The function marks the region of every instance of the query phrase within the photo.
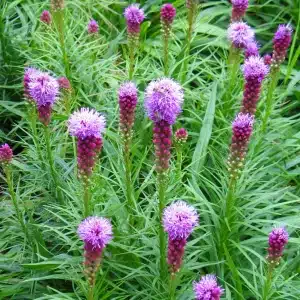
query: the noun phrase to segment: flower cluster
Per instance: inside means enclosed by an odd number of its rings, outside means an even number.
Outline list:
[[[267,260],[269,261],[269,263],[275,266],[278,265],[283,254],[283,251],[285,246],[288,242],[289,237],[288,233],[284,227],[277,227],[279,228],[274,228],[270,234],[269,235],[269,244]]]
[[[231,0],[232,6],[232,10],[231,21],[234,22],[240,21],[242,18],[244,16],[249,4],[249,0]]]
[[[250,114],[239,113],[236,117],[232,124],[232,132],[233,130],[232,139],[230,153],[228,161],[229,166],[229,170],[231,177],[236,178],[239,174],[244,163],[244,161],[247,151],[249,141],[252,134],[254,119]]]
[[[58,77],[58,81],[57,79],[59,86],[59,88],[64,91],[70,91],[71,89],[71,85],[69,80],[65,77],[60,77],[59,79]]]
[[[77,137],[77,155],[79,175],[82,176],[86,179],[91,175],[96,162],[96,160],[101,150],[103,142],[102,139],[102,134],[105,129],[105,118],[93,109],[81,108],[80,110],[75,112],[71,115],[69,119],[68,124],[69,131],[71,135]]]
[[[243,103],[242,112],[248,113],[255,115],[257,102],[259,99],[261,91],[262,82],[268,73],[270,68],[265,64],[263,59],[258,56],[250,56],[245,62],[245,63],[242,67],[243,72],[245,81]]]
[[[171,26],[173,22],[176,15],[176,10],[174,6],[172,4],[168,3],[163,5],[160,12],[160,16],[162,27],[163,34],[165,39],[168,39],[171,29]]]
[[[97,20],[96,22],[93,18],[88,24],[88,28],[87,29],[89,34],[94,34],[98,33],[99,29],[99,24],[98,26]]]
[[[44,10],[41,15],[40,18],[41,22],[46,23],[44,24],[50,25],[52,20],[50,12],[48,10]]]
[[[243,22],[235,22],[231,24],[230,25],[228,29],[228,38],[231,42],[233,46],[234,47],[238,49],[242,49],[246,48],[249,43],[253,42],[254,38],[254,32],[251,28],[250,26]]]
[[[138,36],[140,32],[140,26],[143,21],[145,17],[143,9],[140,9],[138,4],[132,4],[125,9],[124,15],[126,20],[127,26],[127,31],[129,36],[132,37],[138,37]]]
[[[175,136],[175,141],[179,143],[181,143],[181,144],[186,142],[188,137],[188,133],[185,128],[181,128],[177,130],[176,129]]]
[[[51,0],[51,7],[54,12],[61,10],[63,10],[65,6],[64,0]]]
[[[253,42],[249,42],[246,46],[245,51],[245,57],[246,59],[252,56],[259,56],[259,47],[257,42],[255,41],[251,41]]]
[[[13,152],[9,145],[8,144],[4,144],[0,146],[0,163],[2,164],[6,164],[10,163],[13,157]]]
[[[170,267],[171,272],[174,273],[178,271],[181,266],[184,253],[184,249],[188,238],[198,223],[198,214],[194,208],[183,201],[177,201],[169,206],[164,210],[163,221],[164,230],[168,233],[168,263]]]
[[[111,222],[107,219],[99,217],[88,217],[79,224],[78,229],[78,234],[80,238],[84,243],[84,247],[85,253],[84,252],[85,262],[84,260],[85,271],[90,285],[93,286],[95,282],[95,277],[96,273],[99,268],[102,254],[103,250],[106,246],[113,238],[112,227]]]
[[[195,299],[198,300],[219,300],[221,296],[224,292],[224,289],[223,289],[218,285],[217,280],[215,275],[208,274],[210,275],[207,275],[203,276],[199,282],[194,282],[193,286],[194,286]]]

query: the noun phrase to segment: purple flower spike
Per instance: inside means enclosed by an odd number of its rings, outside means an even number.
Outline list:
[[[256,41],[252,41],[254,42],[251,42],[246,45],[245,52],[245,57],[246,59],[250,57],[251,56],[259,56],[259,47]]]
[[[233,22],[240,21],[242,18],[244,16],[249,4],[249,1],[247,0],[231,0],[232,6],[232,12],[231,21]]]
[[[90,34],[94,34],[98,33],[99,29],[99,24],[98,26],[97,20],[96,22],[93,18],[88,24],[88,33]]]
[[[143,21],[145,18],[144,12],[143,9],[140,9],[138,4],[132,4],[125,9],[124,15],[126,20],[127,26],[127,30],[129,35],[138,35],[140,31],[140,26]]]
[[[71,89],[71,85],[69,80],[65,77],[62,77],[58,78],[58,80],[59,88],[63,90],[66,90],[70,91]]]
[[[37,69],[30,67],[29,67],[25,69],[23,81],[24,93],[24,98],[30,102],[35,102],[31,99],[29,89],[29,85],[41,72]]]
[[[271,65],[272,60],[272,56],[269,54],[265,54],[263,58],[264,59],[264,63],[269,66]]]
[[[178,271],[182,265],[182,261],[184,253],[184,249],[188,238],[194,229],[198,224],[198,214],[194,208],[183,201],[177,201],[169,206],[164,210],[163,221],[164,230],[168,233],[168,263],[170,267],[171,272],[174,273]]]
[[[48,25],[50,25],[52,20],[50,12],[48,10],[44,10],[41,15],[40,18],[40,20],[44,23]]]
[[[96,162],[96,160],[101,150],[103,145],[102,134],[105,129],[105,118],[93,109],[81,108],[81,110],[73,113],[69,119],[68,124],[68,128],[71,136],[74,136],[78,138],[77,143],[77,156],[79,176],[81,176],[85,179],[91,175]]]
[[[273,59],[272,65],[274,65],[274,68],[279,67],[279,66],[284,60],[286,56],[287,51],[290,45],[292,38],[292,27],[289,25],[279,25],[277,32],[275,34],[273,41],[273,54],[272,61]]]
[[[5,164],[7,164],[11,162],[13,157],[13,152],[9,145],[8,144],[4,144],[0,146],[0,163]]]
[[[261,82],[265,77],[268,74],[269,70],[268,66],[266,66],[263,59],[258,56],[252,56],[246,60],[244,65],[242,66],[242,70],[244,74],[245,79],[248,80],[255,80]]]
[[[230,25],[228,31],[228,38],[231,42],[234,47],[240,49],[242,49],[246,47],[249,43],[253,41],[254,37],[254,32],[251,28],[250,26],[243,22],[235,22]]]
[[[206,275],[201,278],[200,282],[194,282],[193,287],[194,287],[195,299],[198,300],[219,300],[221,296],[224,292],[224,289],[223,289],[218,285],[217,280],[215,275],[214,275],[208,274],[210,275]]]
[[[270,234],[269,235],[269,241],[268,256],[267,258],[270,264],[274,266],[278,265],[283,254],[283,249],[284,251],[285,246],[288,242],[289,237],[288,233],[284,227],[277,227],[279,228],[274,228]]]
[[[173,22],[176,15],[176,9],[172,4],[168,3],[163,5],[160,12],[161,18],[162,23],[169,25]]]
[[[178,129],[175,133],[175,138],[176,142],[180,143],[184,143],[186,142],[188,137],[188,133],[185,128],[182,128]]]
[[[84,263],[85,269],[85,273],[87,276],[90,285],[93,286],[95,282],[95,276],[97,271],[98,271],[103,250],[106,246],[113,238],[112,227],[111,222],[107,219],[99,217],[88,217],[79,224],[78,231],[79,238],[84,241],[84,248],[85,252],[84,255],[85,259]]]
[[[249,114],[239,113],[236,117],[232,124],[232,129],[233,133],[232,136],[232,140],[229,158],[228,160],[230,176],[234,178],[238,177],[244,164],[244,162],[247,151],[249,141],[252,134],[254,119],[254,117]]]

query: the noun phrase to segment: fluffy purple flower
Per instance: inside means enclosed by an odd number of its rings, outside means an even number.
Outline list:
[[[255,41],[253,41],[251,42],[246,45],[245,52],[245,57],[246,59],[250,57],[251,56],[259,56],[259,47],[257,42]]]
[[[188,205],[185,201],[177,201],[169,206],[164,210],[163,221],[164,230],[168,233],[169,237],[173,240],[178,239],[187,239],[192,232],[194,228],[198,225],[198,215],[194,207]]]
[[[23,81],[24,93],[25,100],[26,99],[29,101],[33,101],[30,96],[29,89],[29,83],[30,83],[41,73],[40,70],[30,67],[26,68],[25,69]]]
[[[194,282],[193,286],[196,300],[219,300],[221,296],[224,292],[224,289],[223,289],[218,285],[217,280],[215,275],[208,274],[210,275],[207,275],[203,276],[199,282]]]
[[[277,265],[279,263],[281,256],[282,258],[284,248],[285,246],[288,242],[289,237],[288,233],[284,227],[277,227],[279,228],[274,228],[270,234],[269,235],[269,241],[268,256],[267,258],[270,263],[273,264]]]
[[[163,5],[160,12],[161,20],[164,23],[168,25],[170,25],[173,21],[176,15],[176,9],[172,4],[168,3]]]
[[[132,4],[125,9],[124,15],[126,20],[127,26],[127,30],[129,34],[138,34],[140,31],[140,25],[143,21],[145,18],[144,12],[143,9],[140,9],[138,4]]]
[[[163,78],[158,80],[152,81],[148,86],[146,90],[145,104],[145,108],[150,119],[155,122],[164,121],[171,125],[175,123],[177,117],[181,111],[181,107],[183,102],[183,91],[181,86],[176,82],[171,79],[167,78]]]
[[[103,249],[112,239],[112,227],[111,223],[108,219],[100,217],[88,217],[79,224],[78,230],[78,234],[81,240],[83,240],[85,244],[85,249],[91,250],[96,249]]]
[[[236,117],[232,124],[232,126],[234,142],[247,140],[251,137],[253,127],[254,119],[250,114],[247,114],[239,113]]]
[[[0,146],[0,163],[6,164],[10,163],[13,157],[13,152],[9,145],[8,144],[4,144]]]
[[[93,34],[98,33],[99,29],[99,24],[98,26],[97,20],[96,22],[93,18],[88,24],[88,32],[89,34]]]
[[[243,64],[242,69],[245,79],[248,80],[256,80],[260,82],[265,78],[269,71],[269,69],[267,65],[265,65],[263,58],[262,58],[258,56],[251,56],[246,60],[244,66]]]
[[[231,42],[234,47],[239,49],[244,48],[251,42],[253,41],[254,37],[254,32],[251,28],[250,26],[243,22],[237,22],[230,24],[230,25],[228,29],[228,38]]]
[[[46,24],[49,25],[51,24],[51,20],[52,20],[50,12],[48,10],[44,10],[41,15],[40,18],[41,21]]]
[[[249,4],[249,1],[247,0],[231,0],[232,6],[232,14],[231,19],[233,22],[238,21],[240,21],[243,16],[244,16]]]
[[[101,137],[105,129],[106,122],[104,116],[100,115],[98,112],[93,109],[85,108],[81,108],[80,110],[75,112],[71,115],[69,119],[68,124],[69,131],[72,136],[76,136],[78,138],[84,138],[92,136],[97,137]]]

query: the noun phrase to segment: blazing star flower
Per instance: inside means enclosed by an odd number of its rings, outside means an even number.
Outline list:
[[[63,90],[71,90],[71,85],[69,80],[65,77],[62,77],[58,78],[58,80],[59,88]]]
[[[240,21],[242,18],[244,16],[249,4],[249,1],[247,0],[231,0],[232,6],[232,14],[231,18],[232,22]]]
[[[79,175],[85,179],[91,175],[96,162],[96,160],[102,148],[103,143],[102,138],[102,134],[104,131],[106,122],[104,117],[94,110],[86,108],[81,108],[80,110],[73,113],[69,119],[68,124],[68,128],[71,136],[74,136],[78,138],[77,143],[77,155],[78,167]]]
[[[256,41],[253,41],[251,42],[246,45],[245,52],[245,57],[246,59],[250,57],[251,56],[259,56],[259,47]]]
[[[9,145],[8,144],[4,144],[0,146],[0,164],[7,164],[11,162],[13,157],[13,152]]]
[[[37,77],[38,77],[41,72],[37,69],[30,67],[29,67],[25,69],[23,81],[24,93],[25,100],[26,99],[31,102],[33,101],[30,96],[29,91],[29,83],[30,83]]]
[[[127,26],[127,30],[129,35],[138,35],[140,31],[140,26],[143,21],[145,18],[144,12],[143,9],[140,9],[138,4],[132,4],[125,9],[124,15],[126,20]]]
[[[234,47],[240,49],[245,48],[249,43],[253,41],[254,37],[254,32],[251,28],[250,26],[243,22],[235,22],[230,25],[228,31],[228,38],[231,42]]]
[[[84,245],[85,255],[84,253],[85,260],[84,264],[85,268],[85,272],[87,276],[89,282],[92,287],[95,282],[95,276],[97,271],[98,271],[103,250],[106,246],[113,238],[112,226],[109,220],[105,218],[97,217],[88,217],[79,224],[78,231],[79,238],[84,241]]]
[[[185,128],[182,128],[178,129],[175,133],[175,138],[176,142],[181,143],[185,143],[188,137],[188,133]]]
[[[169,25],[172,24],[176,15],[176,9],[172,4],[168,3],[162,6],[160,13],[162,23]]]
[[[194,208],[183,201],[177,201],[169,206],[164,210],[163,221],[164,230],[168,233],[168,263],[170,267],[172,273],[177,272],[181,266],[184,253],[184,249],[187,241],[187,239],[194,229],[198,224],[198,214]]]
[[[274,228],[270,234],[269,235],[269,241],[268,256],[267,258],[270,264],[273,264],[274,266],[278,265],[283,254],[283,251],[285,246],[288,242],[289,237],[288,233],[284,227],[277,227],[279,228]]]
[[[210,275],[206,275],[201,278],[200,282],[194,282],[193,287],[194,287],[195,299],[198,300],[219,300],[224,291],[225,290],[218,286],[217,280],[215,275],[214,275],[208,274]]]
[[[40,18],[40,20],[44,23],[48,25],[50,25],[52,20],[50,12],[48,10],[44,10],[41,15]]]
[[[99,29],[99,24],[98,26],[97,20],[96,22],[93,18],[92,21],[91,19],[88,25],[88,32],[89,34],[93,34],[98,33]]]
[[[265,54],[263,58],[264,59],[264,63],[269,66],[270,65],[271,65],[272,60],[272,56],[269,54]]]

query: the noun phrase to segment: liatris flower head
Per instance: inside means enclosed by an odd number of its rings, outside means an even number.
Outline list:
[[[259,56],[259,47],[257,42],[255,41],[253,41],[251,42],[246,45],[245,52],[245,57],[246,59],[250,57],[251,56]]]
[[[233,22],[238,21],[240,21],[242,18],[244,16],[249,4],[249,1],[247,0],[231,0],[232,6],[232,14],[231,19]]]
[[[29,89],[29,83],[31,83],[41,72],[37,69],[30,67],[26,68],[25,69],[23,81],[24,92],[24,96],[27,100],[31,102],[33,101],[30,96]]]
[[[0,146],[0,163],[3,164],[7,164],[11,162],[13,157],[13,152],[9,145],[8,144],[4,144]]]
[[[52,20],[50,12],[48,10],[44,10],[41,15],[40,18],[40,20],[44,23],[48,25],[50,25]]]
[[[88,32],[89,34],[93,34],[98,33],[99,29],[99,26],[96,20],[92,19],[88,24]]]
[[[177,117],[181,111],[181,107],[183,102],[183,91],[181,86],[176,82],[171,79],[167,78],[163,78],[151,82],[148,86],[146,90],[145,106],[148,116],[151,120],[155,122],[164,121],[171,125],[175,123]]]
[[[265,54],[263,58],[264,59],[264,63],[269,66],[270,65],[271,65],[272,60],[272,56],[269,54]]]
[[[236,142],[237,141],[244,141],[249,139],[252,133],[254,120],[253,116],[249,114],[247,114],[239,113],[236,117],[232,124],[233,136]]]
[[[181,143],[185,143],[188,137],[188,133],[185,128],[181,128],[177,130],[176,130],[175,134],[175,138],[176,142]]]
[[[63,10],[65,5],[64,2],[64,0],[51,0],[51,7],[54,12],[61,10]]]
[[[168,25],[172,24],[173,21],[176,15],[176,8],[170,3],[168,3],[163,5],[160,12],[161,20],[163,23]]]
[[[273,40],[273,47],[274,51],[273,52],[273,56],[274,66],[278,66],[285,58],[286,54],[291,42],[292,38],[292,27],[289,25],[279,25],[278,29],[275,34]]]
[[[251,56],[247,59],[246,59],[245,63],[242,67],[242,70],[244,74],[245,79],[249,81],[250,80],[255,80],[261,82],[265,77],[268,74],[269,70],[268,66],[265,64],[263,58],[262,58],[258,56]]]
[[[250,26],[243,22],[235,22],[230,25],[228,31],[228,38],[231,42],[234,47],[239,49],[244,48],[251,42],[253,41],[254,37],[254,32],[251,28]]]
[[[287,243],[288,243],[289,235],[285,228],[283,227],[277,227],[273,229],[269,235],[269,241],[268,256],[267,258],[270,264],[274,264],[275,267],[279,263],[281,256],[282,258],[284,248]]]
[[[69,80],[65,77],[61,77],[57,79],[59,80],[58,81],[59,87],[60,89],[70,91],[71,89],[71,85]]]
[[[183,201],[177,201],[169,206],[164,210],[163,221],[164,230],[168,233],[168,256],[167,260],[170,267],[171,272],[174,273],[178,271],[182,265],[182,261],[185,247],[187,239],[192,232],[195,227],[198,223],[198,214],[194,208]]]
[[[144,12],[143,9],[140,9],[138,4],[132,4],[126,8],[124,14],[126,21],[128,34],[133,35],[139,34],[140,30],[140,26],[143,21],[145,18]]]
[[[223,289],[218,285],[217,280],[215,275],[208,274],[210,275],[207,275],[203,276],[199,282],[194,282],[193,286],[196,300],[219,300],[221,296],[224,292],[224,289]]]
[[[101,256],[104,249],[108,243],[112,240],[113,236],[112,230],[112,226],[109,220],[105,218],[97,217],[88,217],[79,224],[78,231],[79,238],[84,241],[84,245],[85,255],[84,253],[85,260],[84,264],[87,277],[91,286],[94,286],[96,273],[100,265]]]
[[[77,155],[78,167],[79,175],[84,177],[86,180],[91,174],[96,162],[96,160],[102,148],[103,143],[102,138],[102,134],[104,131],[106,122],[104,117],[94,110],[86,108],[81,108],[80,110],[73,113],[69,119],[68,124],[70,135],[74,136],[78,138],[77,145]]]

